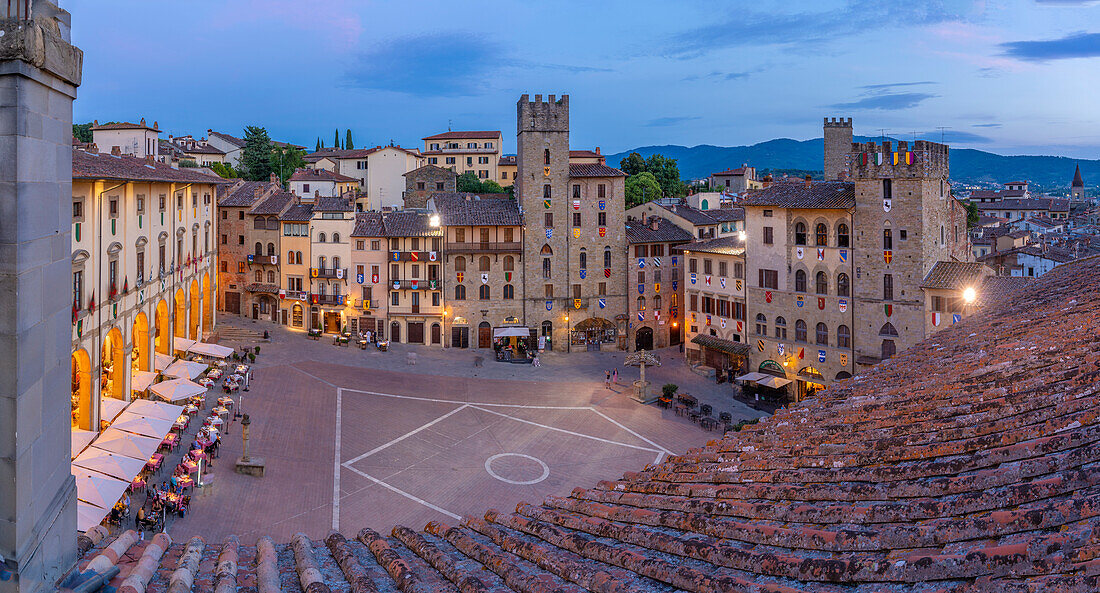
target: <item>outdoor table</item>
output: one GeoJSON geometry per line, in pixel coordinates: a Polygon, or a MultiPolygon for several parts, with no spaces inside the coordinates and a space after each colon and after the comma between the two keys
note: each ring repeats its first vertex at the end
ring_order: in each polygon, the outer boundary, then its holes
{"type": "Polygon", "coordinates": [[[307,337],[311,339],[318,340],[322,334],[321,330],[312,329],[307,332],[307,337]]]}
{"type": "Polygon", "coordinates": [[[180,416],[176,421],[173,426],[174,429],[182,430],[186,428],[189,422],[189,418],[186,416],[180,416]]]}
{"type": "Polygon", "coordinates": [[[195,461],[202,459],[206,459],[207,457],[206,453],[203,451],[195,449],[192,449],[189,453],[190,458],[195,461]]]}
{"type": "Polygon", "coordinates": [[[713,429],[717,427],[718,423],[714,418],[710,417],[702,417],[699,422],[701,427],[708,431],[713,429]]]}
{"type": "Polygon", "coordinates": [[[215,426],[215,427],[219,426],[223,424],[223,419],[218,416],[210,416],[204,421],[204,425],[215,426]]]}
{"type": "Polygon", "coordinates": [[[168,434],[162,441],[161,446],[165,446],[171,448],[175,446],[178,440],[177,435],[173,434],[168,434]]]}
{"type": "Polygon", "coordinates": [[[230,411],[225,407],[218,406],[220,407],[216,407],[211,411],[215,414],[219,416],[227,415],[230,411]]]}
{"type": "Polygon", "coordinates": [[[188,405],[184,407],[184,412],[187,414],[193,414],[197,412],[198,411],[198,407],[196,405],[192,404],[188,404],[188,405]]]}
{"type": "Polygon", "coordinates": [[[135,477],[132,481],[130,487],[132,491],[136,491],[145,488],[146,482],[139,477],[135,477]]]}
{"type": "Polygon", "coordinates": [[[182,476],[177,479],[177,483],[181,489],[186,488],[193,488],[194,484],[194,480],[189,476],[182,476]]]}
{"type": "Polygon", "coordinates": [[[185,459],[181,462],[180,466],[185,469],[188,474],[196,472],[198,467],[196,462],[185,459]]]}
{"type": "Polygon", "coordinates": [[[151,471],[158,471],[161,466],[163,462],[163,456],[158,454],[154,454],[147,462],[145,468],[151,471]]]}
{"type": "Polygon", "coordinates": [[[222,368],[228,367],[228,363],[222,360],[219,360],[214,363],[217,367],[222,368]]]}
{"type": "Polygon", "coordinates": [[[248,372],[250,366],[241,364],[236,367],[235,372],[238,374],[243,374],[248,372]]]}
{"type": "Polygon", "coordinates": [[[196,442],[202,447],[204,448],[213,443],[212,439],[206,438],[200,435],[196,438],[196,442]]]}
{"type": "Polygon", "coordinates": [[[671,404],[671,398],[662,397],[658,399],[658,405],[663,408],[668,408],[671,404]]]}
{"type": "Polygon", "coordinates": [[[208,372],[207,375],[208,378],[216,380],[223,376],[223,372],[219,370],[215,369],[208,372]]]}
{"type": "Polygon", "coordinates": [[[368,341],[364,339],[359,339],[358,342],[359,348],[363,350],[366,350],[368,345],[368,341]]]}
{"type": "Polygon", "coordinates": [[[688,406],[682,403],[676,403],[674,406],[674,410],[677,416],[684,416],[685,412],[689,410],[688,406]]]}
{"type": "Polygon", "coordinates": [[[388,341],[377,342],[377,349],[381,351],[388,351],[388,347],[389,343],[388,341]]]}
{"type": "Polygon", "coordinates": [[[224,396],[218,398],[218,403],[223,406],[230,408],[235,404],[232,398],[224,396]]]}
{"type": "Polygon", "coordinates": [[[197,383],[209,389],[214,386],[215,382],[214,380],[207,377],[198,379],[197,383]]]}

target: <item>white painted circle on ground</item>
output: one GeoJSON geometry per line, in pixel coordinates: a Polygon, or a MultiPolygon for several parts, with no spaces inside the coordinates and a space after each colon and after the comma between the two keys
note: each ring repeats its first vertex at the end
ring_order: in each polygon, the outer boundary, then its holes
{"type": "Polygon", "coordinates": [[[538,483],[544,480],[548,477],[550,472],[548,466],[542,461],[529,455],[512,453],[503,453],[491,456],[485,462],[484,467],[488,474],[499,481],[515,485],[529,485],[538,483]],[[522,481],[512,480],[501,476],[494,472],[491,466],[494,461],[504,457],[517,457],[535,461],[542,469],[542,474],[536,479],[522,481]]]}

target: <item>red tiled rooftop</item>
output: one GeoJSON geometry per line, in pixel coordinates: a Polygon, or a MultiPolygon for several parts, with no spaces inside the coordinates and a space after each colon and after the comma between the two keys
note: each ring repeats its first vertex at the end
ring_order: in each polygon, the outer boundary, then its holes
{"type": "Polygon", "coordinates": [[[1100,445],[1100,257],[1061,266],[1000,300],[983,301],[979,312],[878,366],[743,430],[635,472],[510,510],[491,510],[453,525],[432,521],[420,531],[399,526],[386,535],[365,529],[352,538],[334,534],[319,542],[299,536],[280,546],[268,539],[168,542],[163,536],[139,542],[126,534],[107,551],[97,532],[81,541],[95,569],[119,561],[123,572],[110,583],[128,592],[164,593],[169,590],[234,590],[329,592],[401,591],[656,592],[676,591],[847,592],[1083,593],[1100,591],[1100,445]]]}

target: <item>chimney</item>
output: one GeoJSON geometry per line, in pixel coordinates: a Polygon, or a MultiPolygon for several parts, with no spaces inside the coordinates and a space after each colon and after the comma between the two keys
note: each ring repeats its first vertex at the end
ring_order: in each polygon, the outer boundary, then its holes
{"type": "Polygon", "coordinates": [[[116,146],[112,146],[111,153],[112,155],[117,156],[121,156],[121,151],[119,146],[115,145],[116,146]]]}
{"type": "Polygon", "coordinates": [[[650,219],[650,226],[652,230],[658,230],[659,226],[659,221],[658,217],[654,216],[653,215],[650,219]]]}
{"type": "Polygon", "coordinates": [[[315,189],[314,197],[315,199],[320,197],[319,194],[319,190],[315,189]]]}
{"type": "Polygon", "coordinates": [[[152,163],[154,162],[154,158],[152,154],[149,154],[145,156],[145,159],[147,163],[152,163]]]}
{"type": "Polygon", "coordinates": [[[254,198],[257,199],[261,196],[262,189],[260,186],[256,186],[254,190],[254,198]]]}
{"type": "Polygon", "coordinates": [[[595,152],[598,156],[599,155],[601,154],[601,150],[599,146],[595,147],[595,152]]]}
{"type": "Polygon", "coordinates": [[[140,125],[142,126],[146,126],[146,120],[143,118],[141,118],[140,121],[140,125]]]}
{"type": "Polygon", "coordinates": [[[812,185],[812,181],[811,176],[807,174],[804,179],[804,184],[806,189],[810,189],[812,185]]]}

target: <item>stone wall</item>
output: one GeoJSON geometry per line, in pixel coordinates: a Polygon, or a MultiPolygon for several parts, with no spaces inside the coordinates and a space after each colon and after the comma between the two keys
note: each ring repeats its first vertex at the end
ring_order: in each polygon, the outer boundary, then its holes
{"type": "Polygon", "coordinates": [[[824,118],[823,132],[824,140],[824,158],[823,179],[827,181],[839,179],[841,175],[849,172],[847,157],[852,141],[852,118],[837,118],[824,118]]]}
{"type": "Polygon", "coordinates": [[[405,174],[404,208],[425,208],[427,199],[433,192],[457,192],[457,174],[452,170],[434,166],[425,166],[405,174]],[[424,183],[423,189],[420,189],[419,183],[424,183]],[[442,189],[436,184],[443,183],[442,189]]]}

